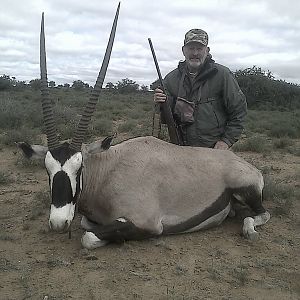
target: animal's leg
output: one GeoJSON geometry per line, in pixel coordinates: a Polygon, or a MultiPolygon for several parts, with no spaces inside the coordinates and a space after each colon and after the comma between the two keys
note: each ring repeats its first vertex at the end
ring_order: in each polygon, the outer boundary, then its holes
{"type": "Polygon", "coordinates": [[[96,229],[92,231],[96,236],[102,240],[114,241],[118,242],[122,242],[126,240],[138,240],[147,238],[156,235],[155,233],[148,230],[137,227],[134,223],[127,219],[123,218],[119,218],[113,222],[109,224],[97,227],[96,229]]]}
{"type": "Polygon", "coordinates": [[[232,215],[236,217],[240,220],[242,221],[247,217],[251,217],[255,214],[254,213],[248,205],[244,203],[243,199],[240,196],[234,195],[235,199],[233,199],[232,204],[231,211],[232,209],[233,213],[232,215]]]}
{"type": "Polygon", "coordinates": [[[82,216],[81,223],[81,227],[86,230],[88,231],[93,229],[97,227],[98,226],[100,225],[98,224],[94,222],[93,222],[86,217],[84,216],[82,216]]]}
{"type": "Polygon", "coordinates": [[[93,232],[87,231],[83,234],[83,235],[81,239],[81,243],[83,247],[88,249],[91,250],[100,247],[105,246],[108,242],[109,241],[102,240],[97,237],[93,232]]]}
{"type": "Polygon", "coordinates": [[[245,238],[252,240],[257,240],[259,235],[257,231],[255,231],[254,223],[254,219],[251,217],[247,217],[244,219],[243,226],[243,234],[245,238]]]}
{"type": "Polygon", "coordinates": [[[244,187],[246,188],[237,189],[233,194],[235,200],[234,203],[234,209],[239,212],[242,211],[243,218],[247,217],[247,213],[249,216],[266,212],[266,211],[262,204],[262,192],[260,188],[255,186],[244,187]],[[248,213],[247,210],[247,206],[248,207],[248,213]],[[251,210],[249,210],[250,207],[251,210]]]}
{"type": "Polygon", "coordinates": [[[270,219],[270,214],[267,210],[266,212],[261,214],[254,217],[254,226],[258,226],[266,224],[270,219]]]}
{"type": "Polygon", "coordinates": [[[82,244],[85,248],[92,249],[102,246],[106,244],[111,241],[116,242],[122,242],[126,240],[136,240],[145,239],[159,234],[158,232],[147,230],[138,227],[130,221],[124,218],[119,218],[113,222],[109,224],[104,225],[100,225],[85,233],[82,238],[82,244]]]}
{"type": "Polygon", "coordinates": [[[228,212],[228,217],[232,218],[236,216],[236,212],[233,207],[231,207],[229,213],[228,212]]]}
{"type": "Polygon", "coordinates": [[[258,233],[255,231],[254,224],[253,212],[247,204],[245,204],[241,196],[236,194],[234,194],[234,198],[237,199],[232,202],[233,211],[235,212],[237,217],[242,221],[243,219],[243,235],[248,239],[254,240],[258,238],[258,233]]]}
{"type": "Polygon", "coordinates": [[[234,197],[238,200],[237,206],[244,208],[238,210],[242,215],[244,220],[243,223],[243,235],[247,238],[251,240],[256,240],[258,237],[258,233],[255,229],[255,227],[267,223],[270,218],[270,214],[266,211],[262,204],[262,192],[260,188],[256,187],[258,188],[252,187],[245,188],[241,193],[241,190],[238,194],[234,193],[234,197]],[[248,209],[251,208],[252,212],[248,209]],[[247,210],[247,206],[249,207],[247,210]]]}
{"type": "Polygon", "coordinates": [[[252,240],[256,240],[258,237],[258,233],[255,229],[256,226],[259,226],[264,224],[267,223],[270,218],[270,216],[269,212],[266,211],[266,212],[253,217],[247,217],[244,219],[243,232],[244,236],[249,239],[252,240]]]}

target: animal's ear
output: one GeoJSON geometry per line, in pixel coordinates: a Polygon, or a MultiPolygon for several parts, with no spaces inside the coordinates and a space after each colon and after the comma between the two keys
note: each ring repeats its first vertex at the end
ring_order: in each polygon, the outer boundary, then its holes
{"type": "Polygon", "coordinates": [[[116,135],[114,133],[114,135],[106,137],[102,142],[101,144],[101,148],[104,150],[108,150],[110,148],[112,140],[113,140],[113,137],[114,139],[116,135]]]}
{"type": "Polygon", "coordinates": [[[16,142],[16,145],[21,149],[23,154],[27,159],[40,160],[44,160],[45,158],[45,156],[48,150],[48,148],[44,146],[38,145],[31,145],[26,142],[16,142]]]}

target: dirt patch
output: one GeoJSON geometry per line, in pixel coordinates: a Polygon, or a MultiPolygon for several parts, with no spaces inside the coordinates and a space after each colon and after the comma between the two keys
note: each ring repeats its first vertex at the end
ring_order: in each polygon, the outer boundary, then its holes
{"type": "MultiPolygon", "coordinates": [[[[0,186],[0,299],[242,299],[300,299],[299,244],[299,201],[294,201],[290,215],[273,215],[269,223],[259,229],[261,239],[255,242],[248,241],[241,237],[241,225],[236,219],[226,219],[221,226],[205,231],[182,235],[164,237],[142,241],[114,244],[92,251],[82,249],[80,239],[83,232],[79,225],[81,216],[76,216],[72,226],[72,239],[66,234],[57,234],[49,232],[47,222],[49,201],[47,197],[48,185],[46,172],[39,166],[25,167],[16,163],[19,159],[15,149],[4,148],[0,153],[1,170],[6,173],[13,179],[11,183],[0,186]]],[[[268,175],[295,188],[299,185],[299,157],[277,153],[266,156],[250,153],[239,153],[246,159],[260,168],[268,170],[268,175]]],[[[267,201],[264,206],[272,213],[276,206],[275,202],[267,201]]]]}

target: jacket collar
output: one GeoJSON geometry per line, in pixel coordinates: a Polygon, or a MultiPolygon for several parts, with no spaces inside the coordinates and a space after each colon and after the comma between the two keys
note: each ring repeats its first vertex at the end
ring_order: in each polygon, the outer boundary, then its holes
{"type": "Polygon", "coordinates": [[[203,65],[200,70],[200,71],[196,76],[192,84],[192,81],[189,75],[189,72],[186,61],[183,61],[179,62],[178,68],[181,75],[181,79],[180,79],[178,96],[186,99],[190,99],[192,94],[199,89],[202,84],[208,79],[214,76],[218,71],[218,70],[214,63],[215,62],[210,54],[209,53],[203,65]]]}
{"type": "MultiPolygon", "coordinates": [[[[200,81],[204,81],[213,76],[218,72],[217,68],[214,66],[214,62],[215,62],[212,58],[211,54],[209,53],[206,58],[204,63],[200,68],[200,73],[199,71],[195,79],[195,82],[200,81]]],[[[187,75],[190,73],[189,72],[186,61],[180,61],[178,65],[178,68],[181,74],[187,75]]]]}

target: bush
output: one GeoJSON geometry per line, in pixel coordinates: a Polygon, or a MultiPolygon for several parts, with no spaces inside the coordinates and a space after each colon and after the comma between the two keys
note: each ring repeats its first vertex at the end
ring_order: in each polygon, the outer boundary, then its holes
{"type": "Polygon", "coordinates": [[[294,144],[292,140],[289,138],[285,136],[286,137],[282,137],[278,139],[277,139],[274,141],[273,142],[274,147],[280,149],[284,149],[294,144]]]}
{"type": "Polygon", "coordinates": [[[70,107],[64,107],[56,105],[55,104],[53,111],[54,117],[56,121],[57,124],[65,125],[70,124],[74,127],[75,127],[79,120],[79,115],[77,115],[76,111],[70,107]]]}
{"type": "Polygon", "coordinates": [[[3,74],[5,75],[0,76],[0,90],[8,90],[12,88],[15,83],[15,79],[11,78],[10,77],[10,76],[3,74]]]}
{"type": "Polygon", "coordinates": [[[300,147],[294,146],[291,147],[290,145],[287,150],[288,150],[288,152],[296,156],[300,156],[300,147]]]}
{"type": "Polygon", "coordinates": [[[258,109],[265,109],[272,110],[272,108],[280,109],[284,110],[298,108],[300,107],[300,86],[296,84],[289,83],[282,80],[276,80],[271,72],[263,70],[260,67],[254,66],[251,68],[247,68],[243,70],[238,70],[234,73],[239,84],[247,99],[249,106],[258,109]]]}
{"type": "Polygon", "coordinates": [[[61,124],[57,126],[59,140],[62,141],[66,140],[71,139],[74,137],[75,130],[75,126],[73,126],[70,124],[61,124]]]}
{"type": "Polygon", "coordinates": [[[128,133],[132,131],[137,125],[137,121],[130,119],[126,121],[118,126],[118,130],[119,132],[128,133]]]}
{"type": "Polygon", "coordinates": [[[291,125],[289,124],[276,124],[272,126],[269,132],[269,135],[272,137],[278,137],[276,138],[286,137],[297,138],[299,134],[297,130],[297,128],[289,126],[291,125]]]}
{"type": "Polygon", "coordinates": [[[93,131],[92,129],[93,134],[98,135],[105,136],[111,134],[113,126],[112,120],[106,119],[100,118],[102,119],[98,119],[94,120],[93,125],[93,131]]]}
{"type": "Polygon", "coordinates": [[[251,132],[264,133],[271,137],[275,137],[279,138],[284,137],[288,137],[295,138],[300,137],[300,115],[299,111],[291,112],[269,111],[257,111],[249,110],[246,122],[246,131],[251,132]]]}
{"type": "Polygon", "coordinates": [[[19,129],[18,130],[14,129],[6,131],[4,134],[0,136],[0,142],[5,145],[12,146],[14,146],[16,142],[25,141],[29,143],[33,143],[34,142],[36,143],[40,141],[39,135],[41,134],[39,130],[37,129],[28,129],[23,127],[19,129]]]}
{"type": "Polygon", "coordinates": [[[46,209],[49,209],[51,201],[49,192],[45,192],[41,191],[35,194],[33,203],[29,217],[29,220],[35,220],[39,217],[45,214],[46,209]]]}
{"type": "Polygon", "coordinates": [[[240,141],[233,146],[233,150],[237,152],[246,151],[261,153],[267,153],[271,151],[270,145],[268,143],[265,137],[255,135],[244,140],[245,141],[240,141]]]}
{"type": "Polygon", "coordinates": [[[42,160],[32,160],[25,157],[24,156],[23,154],[20,154],[17,159],[15,163],[16,166],[27,169],[42,168],[44,168],[44,161],[42,160]]]}
{"type": "Polygon", "coordinates": [[[20,103],[15,103],[7,94],[5,98],[0,98],[0,127],[6,129],[16,128],[20,127],[25,116],[24,115],[24,109],[20,103]]]}
{"type": "Polygon", "coordinates": [[[0,171],[0,185],[2,185],[10,183],[13,181],[11,177],[9,177],[11,176],[7,174],[2,171],[0,171]]]}
{"type": "Polygon", "coordinates": [[[0,95],[0,128],[5,129],[17,129],[21,127],[41,127],[42,123],[42,118],[41,107],[40,103],[36,102],[35,99],[37,92],[31,91],[29,94],[19,91],[15,92],[9,92],[11,93],[2,92],[0,95]],[[25,97],[28,96],[28,99],[25,97]]]}
{"type": "Polygon", "coordinates": [[[295,190],[292,186],[274,181],[268,176],[264,176],[265,185],[263,190],[263,194],[264,200],[268,200],[274,202],[276,205],[272,212],[273,214],[278,215],[288,215],[291,211],[294,199],[295,199],[295,194],[296,196],[295,190]]]}

